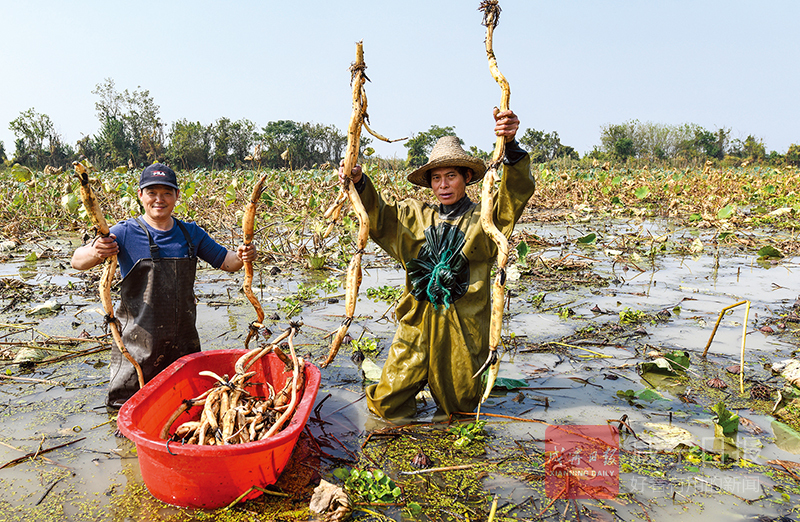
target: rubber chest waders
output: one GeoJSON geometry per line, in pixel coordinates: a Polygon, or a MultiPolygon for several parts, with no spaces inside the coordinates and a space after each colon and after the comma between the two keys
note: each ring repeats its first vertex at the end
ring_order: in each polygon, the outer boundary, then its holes
{"type": "MultiPolygon", "coordinates": [[[[188,258],[160,258],[159,250],[146,226],[136,217],[137,222],[147,234],[152,258],[140,259],[122,281],[120,290],[121,300],[117,313],[123,332],[123,343],[142,369],[145,382],[149,382],[157,374],[182,356],[200,351],[200,342],[196,327],[196,311],[194,287],[197,259],[190,237],[185,227],[178,219],[174,220],[183,234],[188,246],[188,258]]],[[[136,372],[132,365],[116,350],[112,350],[110,366],[111,376],[106,404],[111,407],[119,407],[139,389],[136,372]]]]}

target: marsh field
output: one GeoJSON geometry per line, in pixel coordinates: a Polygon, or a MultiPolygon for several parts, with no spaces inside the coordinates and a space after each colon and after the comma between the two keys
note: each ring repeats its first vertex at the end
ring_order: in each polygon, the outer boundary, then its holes
{"type": "MultiPolygon", "coordinates": [[[[312,520],[308,502],[320,479],[348,488],[355,520],[487,520],[496,499],[493,520],[793,520],[800,517],[800,388],[800,372],[790,372],[800,341],[800,289],[797,232],[800,228],[800,171],[796,168],[573,168],[534,165],[537,189],[511,240],[500,377],[476,424],[474,414],[438,420],[431,396],[419,396],[419,417],[407,425],[393,425],[368,414],[363,391],[381,366],[395,330],[394,305],[404,285],[404,272],[371,242],[364,259],[365,272],[350,336],[333,363],[324,370],[314,409],[287,468],[268,493],[226,509],[207,511],[172,507],[151,497],[140,475],[135,444],[115,435],[115,414],[104,407],[111,339],[103,321],[97,290],[100,267],[82,273],[70,268],[71,251],[94,234],[81,205],[73,172],[34,172],[19,166],[0,172],[0,416],[0,520],[219,521],[312,520]],[[548,495],[546,431],[554,426],[609,426],[619,428],[618,493],[611,496],[585,494],[575,499],[548,495]],[[384,474],[400,493],[372,488],[367,481],[344,481],[342,472],[384,474]],[[433,472],[417,466],[420,452],[427,456],[433,472]]],[[[334,170],[283,171],[270,171],[257,214],[255,242],[260,252],[253,287],[266,312],[266,327],[276,335],[295,320],[304,323],[294,341],[300,355],[317,365],[327,356],[330,334],[344,318],[344,271],[354,250],[355,216],[345,214],[328,237],[323,213],[339,191],[334,170]]],[[[179,172],[182,188],[176,217],[196,221],[228,249],[241,243],[241,215],[259,171],[179,172]]],[[[241,290],[243,273],[230,274],[201,266],[195,288],[202,350],[242,347],[255,312],[241,290]]],[[[121,169],[93,175],[107,219],[112,223],[140,212],[135,195],[137,174],[121,169]]],[[[365,168],[387,198],[432,197],[405,181],[405,172],[374,161],[365,168]]]]}

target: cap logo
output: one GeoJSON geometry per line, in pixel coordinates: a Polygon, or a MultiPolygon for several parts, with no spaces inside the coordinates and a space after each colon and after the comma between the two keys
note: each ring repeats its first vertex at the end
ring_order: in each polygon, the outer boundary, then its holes
{"type": "Polygon", "coordinates": [[[166,173],[162,171],[153,171],[149,174],[156,176],[166,176],[166,173]]]}

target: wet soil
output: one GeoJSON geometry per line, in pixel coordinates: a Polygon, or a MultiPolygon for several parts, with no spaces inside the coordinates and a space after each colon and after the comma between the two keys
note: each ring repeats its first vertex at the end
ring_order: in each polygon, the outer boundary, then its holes
{"type": "MultiPolygon", "coordinates": [[[[109,342],[96,292],[99,268],[82,274],[69,268],[69,257],[79,238],[60,235],[24,245],[4,245],[0,254],[0,376],[0,466],[2,520],[309,520],[308,501],[320,478],[341,484],[332,474],[335,468],[383,469],[404,492],[394,505],[358,505],[354,515],[361,520],[484,520],[497,497],[497,520],[668,520],[794,519],[800,507],[800,442],[791,427],[800,428],[787,381],[770,371],[771,364],[793,358],[798,347],[796,257],[761,260],[756,253],[762,245],[791,245],[792,235],[765,230],[721,236],[717,228],[686,227],[672,222],[541,215],[518,227],[513,242],[529,245],[526,258],[511,257],[500,382],[480,411],[485,424],[484,438],[458,448],[451,428],[475,420],[466,416],[451,423],[437,417],[430,395],[419,397],[419,416],[403,426],[387,423],[368,413],[362,392],[372,376],[371,365],[382,365],[395,328],[392,301],[366,298],[366,290],[403,285],[403,273],[372,244],[351,336],[376,342],[363,364],[346,345],[333,364],[324,370],[315,408],[287,469],[273,488],[291,497],[265,495],[227,510],[201,511],[176,508],[153,499],[140,477],[135,444],[115,436],[115,414],[104,407],[109,342]],[[618,426],[618,495],[573,500],[548,498],[545,440],[553,426],[618,426]],[[691,364],[671,375],[641,371],[641,364],[677,351],[687,353],[691,364]],[[716,437],[713,407],[721,402],[741,419],[733,436],[716,437]],[[436,467],[461,467],[425,474],[410,463],[422,451],[436,467]],[[743,377],[728,370],[740,363],[744,332],[745,360],[743,377]],[[709,387],[712,377],[723,381],[725,388],[709,387]],[[586,245],[577,240],[593,233],[597,238],[586,245]]],[[[259,262],[254,283],[274,336],[288,326],[289,318],[305,323],[295,341],[299,354],[318,364],[327,353],[327,335],[341,323],[344,313],[343,289],[330,281],[343,275],[334,268],[311,271],[274,258],[259,262]]],[[[241,347],[255,313],[240,291],[242,274],[229,274],[203,267],[197,276],[198,326],[204,350],[241,347]]]]}

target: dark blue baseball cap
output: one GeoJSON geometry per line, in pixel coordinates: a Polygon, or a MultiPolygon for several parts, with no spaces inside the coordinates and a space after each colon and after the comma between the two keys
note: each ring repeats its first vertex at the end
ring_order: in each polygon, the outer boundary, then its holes
{"type": "Polygon", "coordinates": [[[154,163],[143,170],[140,178],[139,187],[140,189],[153,185],[165,185],[179,190],[176,174],[171,168],[164,164],[158,163],[154,163]]]}

